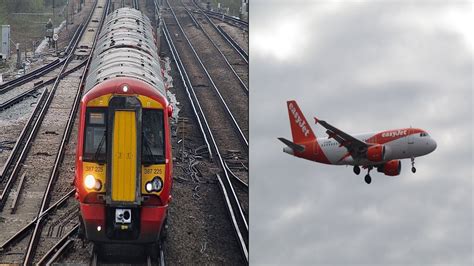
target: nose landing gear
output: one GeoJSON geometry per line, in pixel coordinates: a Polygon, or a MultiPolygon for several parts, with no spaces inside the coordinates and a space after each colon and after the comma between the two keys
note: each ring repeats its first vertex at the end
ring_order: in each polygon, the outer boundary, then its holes
{"type": "Polygon", "coordinates": [[[411,161],[412,167],[411,169],[412,173],[416,173],[416,169],[414,165],[415,165],[414,157],[411,157],[411,161]]]}

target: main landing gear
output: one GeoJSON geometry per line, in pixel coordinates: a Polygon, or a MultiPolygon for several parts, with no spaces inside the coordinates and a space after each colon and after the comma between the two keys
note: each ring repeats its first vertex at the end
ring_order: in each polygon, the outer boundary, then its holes
{"type": "Polygon", "coordinates": [[[412,173],[416,173],[416,169],[414,165],[415,165],[414,157],[411,157],[411,161],[412,167],[411,169],[412,173]]]}
{"type": "Polygon", "coordinates": [[[371,165],[369,168],[368,166],[368,172],[364,179],[367,184],[370,184],[371,183],[371,179],[370,172],[372,169],[371,165]]]}
{"type": "Polygon", "coordinates": [[[353,169],[354,173],[357,175],[359,175],[361,171],[360,167],[356,165],[355,165],[353,169]]]}
{"type": "MultiPolygon", "coordinates": [[[[371,183],[371,179],[370,172],[372,169],[372,167],[368,167],[368,172],[364,179],[367,184],[370,184],[371,183]]],[[[357,165],[356,164],[353,168],[353,172],[357,175],[359,175],[361,172],[361,168],[357,165]]]]}

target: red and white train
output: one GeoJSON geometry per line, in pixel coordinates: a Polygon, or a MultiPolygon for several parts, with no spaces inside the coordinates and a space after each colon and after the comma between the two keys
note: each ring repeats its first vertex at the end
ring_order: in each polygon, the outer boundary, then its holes
{"type": "Polygon", "coordinates": [[[156,244],[160,241],[166,222],[168,205],[171,199],[172,175],[172,162],[169,118],[172,112],[172,108],[166,97],[166,90],[163,80],[153,28],[148,18],[139,11],[131,8],[120,8],[109,14],[104,21],[91,62],[80,106],[80,115],[76,159],[75,185],[76,189],[76,197],[80,205],[81,234],[88,240],[97,243],[156,244]]]}

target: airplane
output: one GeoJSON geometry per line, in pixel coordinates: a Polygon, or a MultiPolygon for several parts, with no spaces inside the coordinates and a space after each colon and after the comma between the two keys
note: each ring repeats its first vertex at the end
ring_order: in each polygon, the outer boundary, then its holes
{"type": "Polygon", "coordinates": [[[293,141],[281,137],[277,138],[287,146],[283,148],[284,152],[295,156],[320,163],[335,165],[349,165],[353,166],[353,172],[358,176],[361,171],[361,167],[368,171],[364,179],[367,184],[370,184],[372,180],[370,173],[374,168],[388,176],[396,176],[400,174],[401,168],[401,159],[411,159],[412,168],[412,172],[416,173],[415,162],[415,157],[423,156],[432,152],[436,149],[437,145],[436,141],[424,130],[415,128],[407,128],[383,131],[374,133],[358,134],[351,135],[342,131],[323,120],[314,117],[315,124],[318,124],[325,128],[328,137],[317,138],[311,128],[296,102],[296,100],[287,101],[287,105],[293,141]]]}

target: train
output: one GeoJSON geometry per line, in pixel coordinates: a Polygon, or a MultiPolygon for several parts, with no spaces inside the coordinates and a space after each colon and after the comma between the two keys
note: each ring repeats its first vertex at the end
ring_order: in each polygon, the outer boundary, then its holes
{"type": "Polygon", "coordinates": [[[75,163],[75,196],[79,203],[80,213],[80,222],[79,235],[89,241],[95,243],[155,245],[161,243],[165,233],[168,206],[171,200],[172,174],[172,148],[170,142],[170,119],[173,109],[167,97],[155,36],[150,20],[141,12],[132,8],[120,8],[107,15],[97,39],[88,70],[80,104],[78,134],[75,163]]]}

